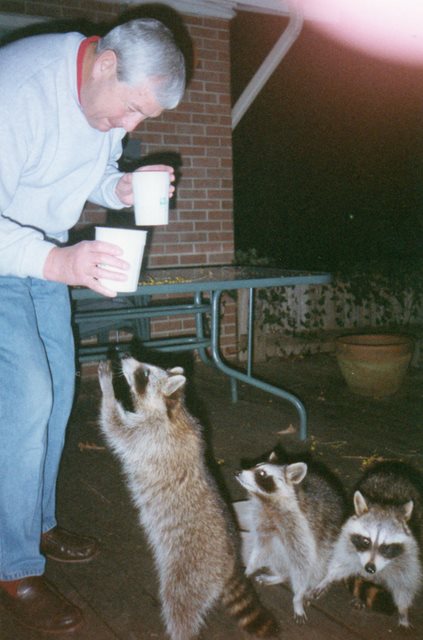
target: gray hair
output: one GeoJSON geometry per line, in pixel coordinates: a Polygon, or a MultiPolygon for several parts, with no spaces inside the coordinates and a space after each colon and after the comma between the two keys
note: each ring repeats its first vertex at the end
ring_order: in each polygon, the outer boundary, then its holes
{"type": "Polygon", "coordinates": [[[97,54],[107,50],[113,50],[117,58],[117,79],[132,86],[140,85],[147,81],[157,100],[164,109],[172,109],[176,107],[182,98],[185,90],[185,62],[184,57],[171,32],[163,23],[154,19],[135,19],[117,26],[104,36],[97,44],[97,54]]]}

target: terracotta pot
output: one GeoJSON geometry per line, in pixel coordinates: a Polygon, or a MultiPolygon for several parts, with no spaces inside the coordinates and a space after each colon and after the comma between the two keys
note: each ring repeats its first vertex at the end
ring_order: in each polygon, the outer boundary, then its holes
{"type": "Polygon", "coordinates": [[[350,389],[357,394],[379,398],[393,394],[398,390],[404,378],[413,353],[414,344],[412,338],[406,335],[390,334],[362,334],[342,336],[336,340],[336,357],[342,373],[350,389]]]}

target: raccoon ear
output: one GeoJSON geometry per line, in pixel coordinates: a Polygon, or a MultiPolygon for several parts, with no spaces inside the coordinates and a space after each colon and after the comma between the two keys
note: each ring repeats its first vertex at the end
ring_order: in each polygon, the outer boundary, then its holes
{"type": "Polygon", "coordinates": [[[403,511],[405,520],[407,523],[410,519],[413,511],[414,505],[414,504],[413,500],[410,500],[402,506],[403,511]]]}
{"type": "Polygon", "coordinates": [[[293,484],[299,484],[304,478],[307,472],[307,464],[303,462],[297,462],[299,463],[294,463],[286,466],[285,471],[286,476],[289,481],[293,484]]]}
{"type": "Polygon", "coordinates": [[[269,456],[268,460],[270,463],[277,464],[278,460],[278,457],[274,450],[272,451],[269,456]]]}
{"type": "Polygon", "coordinates": [[[182,375],[184,374],[184,370],[183,368],[179,366],[176,366],[168,370],[168,374],[169,373],[172,375],[180,374],[182,375]]]}
{"type": "Polygon", "coordinates": [[[164,395],[168,397],[170,396],[179,389],[186,383],[186,378],[182,375],[174,375],[169,377],[166,382],[164,386],[163,391],[164,395]]]}
{"type": "Polygon", "coordinates": [[[362,515],[368,511],[368,506],[366,501],[364,497],[361,492],[357,490],[354,494],[354,506],[355,512],[357,516],[361,516],[362,515]]]}

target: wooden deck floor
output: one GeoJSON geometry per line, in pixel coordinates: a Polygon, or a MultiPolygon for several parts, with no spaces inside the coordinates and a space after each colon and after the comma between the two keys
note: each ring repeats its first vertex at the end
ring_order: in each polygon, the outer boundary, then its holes
{"type": "MultiPolygon", "coordinates": [[[[315,459],[326,464],[341,478],[347,489],[355,482],[364,466],[373,458],[401,458],[423,470],[423,369],[411,369],[401,391],[393,397],[380,401],[353,396],[344,385],[333,356],[317,355],[303,358],[273,361],[256,368],[259,375],[296,393],[305,402],[309,417],[309,437],[307,443],[300,443],[294,434],[283,434],[297,426],[297,415],[289,404],[247,387],[241,387],[239,403],[231,404],[228,380],[218,372],[196,362],[188,373],[190,384],[188,396],[191,408],[203,422],[228,493],[233,500],[245,497],[233,477],[242,460],[256,458],[279,443],[289,451],[311,453],[315,459]]],[[[88,565],[64,565],[48,561],[47,575],[66,595],[83,609],[86,621],[82,630],[70,636],[74,640],[141,640],[166,638],[161,621],[156,582],[151,557],[124,484],[119,464],[105,447],[97,426],[99,393],[96,379],[82,378],[62,464],[58,499],[60,523],[68,529],[99,537],[103,552],[88,565]]],[[[262,599],[274,612],[281,624],[281,638],[292,640],[369,640],[423,637],[423,597],[421,593],[410,614],[415,628],[407,633],[397,629],[397,617],[355,610],[350,607],[350,595],[344,586],[338,585],[309,607],[307,625],[298,625],[293,621],[290,591],[284,586],[259,588],[262,599]]],[[[244,637],[224,611],[217,609],[209,617],[202,638],[206,640],[237,640],[244,637]]],[[[38,640],[46,636],[26,631],[15,623],[6,612],[0,609],[0,640],[38,640]]]]}

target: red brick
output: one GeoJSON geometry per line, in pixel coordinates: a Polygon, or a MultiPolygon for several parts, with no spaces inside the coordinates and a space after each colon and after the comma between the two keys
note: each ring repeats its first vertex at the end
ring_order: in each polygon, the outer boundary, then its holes
{"type": "Polygon", "coordinates": [[[204,231],[202,230],[208,231],[209,237],[212,231],[216,232],[221,230],[221,225],[220,221],[211,222],[207,220],[208,221],[196,221],[195,224],[195,230],[198,231],[204,231]]]}
{"type": "Polygon", "coordinates": [[[206,211],[185,211],[181,217],[182,220],[188,220],[199,221],[197,220],[203,221],[207,220],[208,216],[206,211]]]}
{"type": "Polygon", "coordinates": [[[182,256],[180,258],[180,262],[181,266],[203,266],[207,264],[207,257],[204,253],[192,254],[194,255],[182,256]]]}

